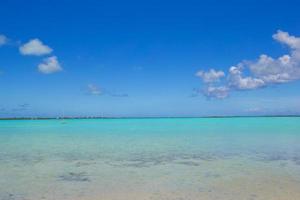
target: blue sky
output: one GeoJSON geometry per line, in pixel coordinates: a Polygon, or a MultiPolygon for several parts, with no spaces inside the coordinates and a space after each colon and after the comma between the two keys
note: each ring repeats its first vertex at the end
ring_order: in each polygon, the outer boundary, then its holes
{"type": "Polygon", "coordinates": [[[153,1],[77,1],[55,0],[27,1],[5,0],[0,3],[0,117],[47,116],[59,116],[63,115],[74,116],[102,115],[109,116],[187,116],[232,115],[295,114],[300,114],[300,23],[299,1],[153,1]]]}

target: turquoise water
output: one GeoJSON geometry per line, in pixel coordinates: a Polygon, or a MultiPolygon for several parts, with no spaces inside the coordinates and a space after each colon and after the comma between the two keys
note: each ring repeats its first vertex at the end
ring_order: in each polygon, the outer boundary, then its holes
{"type": "Polygon", "coordinates": [[[200,199],[254,199],[286,199],[293,200],[300,199],[300,118],[294,117],[261,117],[257,118],[178,118],[170,119],[166,118],[148,119],[94,119],[54,120],[0,120],[0,200],[19,199],[53,199],[57,200],[80,199],[92,200],[97,199],[200,199]]]}

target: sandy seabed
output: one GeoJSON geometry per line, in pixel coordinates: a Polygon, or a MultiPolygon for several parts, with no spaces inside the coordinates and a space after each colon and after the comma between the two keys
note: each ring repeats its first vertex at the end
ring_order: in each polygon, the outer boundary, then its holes
{"type": "Polygon", "coordinates": [[[300,200],[300,118],[265,118],[261,118],[179,119],[120,119],[68,120],[63,124],[58,120],[7,120],[0,121],[0,200],[300,200]]]}
{"type": "Polygon", "coordinates": [[[104,199],[109,200],[219,200],[300,200],[300,166],[288,160],[283,161],[279,160],[272,161],[266,160],[255,160],[248,158],[231,158],[229,159],[199,160],[200,159],[182,159],[167,161],[160,163],[140,163],[140,161],[132,161],[78,160],[41,160],[25,164],[25,163],[13,161],[1,164],[0,177],[0,200],[100,200],[104,199]]]}

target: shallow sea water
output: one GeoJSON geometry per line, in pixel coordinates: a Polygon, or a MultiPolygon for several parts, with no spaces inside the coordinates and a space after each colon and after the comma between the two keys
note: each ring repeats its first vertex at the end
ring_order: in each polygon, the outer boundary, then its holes
{"type": "Polygon", "coordinates": [[[0,200],[135,200],[286,200],[300,200],[300,118],[294,117],[252,117],[250,118],[206,118],[104,119],[51,120],[0,120],[0,200]]]}

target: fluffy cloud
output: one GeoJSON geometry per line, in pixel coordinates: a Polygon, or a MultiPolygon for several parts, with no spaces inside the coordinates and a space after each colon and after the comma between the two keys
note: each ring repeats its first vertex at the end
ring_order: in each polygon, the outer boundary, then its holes
{"type": "Polygon", "coordinates": [[[62,71],[62,68],[59,63],[56,56],[52,56],[50,57],[49,57],[43,60],[43,63],[42,63],[38,65],[38,69],[41,73],[48,74],[49,74],[57,72],[62,71]]]}
{"type": "Polygon", "coordinates": [[[254,76],[261,79],[267,83],[265,84],[279,83],[283,83],[291,81],[300,79],[300,38],[294,36],[290,36],[289,33],[285,32],[279,30],[276,34],[273,35],[273,38],[277,41],[283,44],[288,46],[290,50],[290,54],[283,55],[275,59],[267,55],[263,54],[254,62],[249,62],[245,64],[250,70],[253,75],[254,76]]]}
{"type": "Polygon", "coordinates": [[[261,87],[265,85],[265,82],[262,80],[258,78],[254,78],[249,76],[247,77],[243,77],[242,74],[242,69],[244,69],[240,66],[241,67],[232,66],[229,70],[229,86],[230,86],[237,89],[244,90],[255,89],[261,87]]]}
{"type": "MultiPolygon", "coordinates": [[[[53,50],[53,49],[46,45],[41,41],[38,39],[31,39],[26,43],[20,46],[19,48],[19,52],[23,55],[29,55],[40,56],[50,54],[53,50]]],[[[62,71],[62,68],[59,63],[56,56],[51,56],[49,57],[44,59],[43,62],[38,65],[38,71],[45,74],[49,74],[57,72],[62,71]]],[[[9,40],[5,35],[0,35],[0,46],[7,44],[9,40]]],[[[1,76],[1,72],[0,70],[0,74],[1,76]]]]}
{"type": "Polygon", "coordinates": [[[0,34],[0,46],[4,45],[8,42],[8,38],[4,35],[0,34]]]}
{"type": "Polygon", "coordinates": [[[44,44],[38,39],[33,39],[28,42],[21,46],[20,46],[19,50],[22,55],[30,55],[39,56],[49,54],[54,50],[50,48],[50,47],[44,44]]]}
{"type": "Polygon", "coordinates": [[[289,33],[287,32],[283,32],[285,31],[278,30],[276,34],[273,35],[273,39],[274,39],[283,44],[285,44],[294,49],[300,49],[300,38],[293,36],[289,35],[289,33]]]}
{"type": "Polygon", "coordinates": [[[229,88],[225,86],[209,86],[203,90],[203,93],[206,97],[211,98],[223,99],[227,97],[229,94],[229,88]]]}
{"type": "Polygon", "coordinates": [[[206,96],[210,95],[211,97],[218,98],[222,98],[227,97],[229,92],[233,90],[251,90],[263,87],[266,87],[272,84],[280,84],[296,80],[300,80],[300,37],[291,36],[289,33],[278,30],[273,36],[273,39],[282,44],[287,46],[290,50],[290,53],[281,56],[277,58],[273,58],[270,56],[264,54],[260,55],[258,59],[253,61],[244,61],[240,63],[235,66],[230,67],[226,76],[222,71],[218,71],[211,69],[207,72],[201,71],[196,74],[206,84],[206,88],[203,93],[206,96]],[[215,84],[224,76],[228,78],[220,85],[216,86],[215,84]],[[247,76],[243,75],[247,72],[248,74],[247,76]],[[223,91],[222,95],[218,94],[223,91]]]}
{"type": "Polygon", "coordinates": [[[207,83],[211,83],[214,82],[219,81],[219,79],[225,76],[225,73],[222,71],[217,71],[213,69],[211,69],[207,72],[203,71],[202,70],[197,72],[196,75],[197,76],[201,78],[202,78],[203,81],[207,83]]]}

